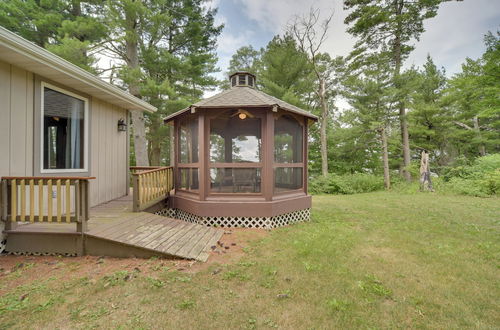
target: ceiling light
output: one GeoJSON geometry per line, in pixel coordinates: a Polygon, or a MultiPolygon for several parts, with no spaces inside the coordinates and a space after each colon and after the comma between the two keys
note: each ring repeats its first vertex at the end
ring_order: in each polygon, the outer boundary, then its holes
{"type": "Polygon", "coordinates": [[[242,112],[238,114],[238,117],[243,120],[246,119],[247,115],[244,113],[242,112]]]}

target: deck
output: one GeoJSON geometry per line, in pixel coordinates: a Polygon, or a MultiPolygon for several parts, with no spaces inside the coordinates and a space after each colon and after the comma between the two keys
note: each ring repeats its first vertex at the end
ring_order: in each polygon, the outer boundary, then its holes
{"type": "Polygon", "coordinates": [[[64,253],[113,256],[118,257],[148,257],[152,256],[165,257],[174,257],[204,261],[208,259],[211,246],[215,245],[223,234],[223,230],[191,223],[145,212],[133,212],[132,197],[130,195],[90,208],[90,218],[88,222],[88,231],[82,234],[77,232],[73,223],[19,223],[16,229],[8,231],[7,250],[13,252],[64,253]],[[39,251],[39,246],[43,246],[44,251],[39,251]]]}

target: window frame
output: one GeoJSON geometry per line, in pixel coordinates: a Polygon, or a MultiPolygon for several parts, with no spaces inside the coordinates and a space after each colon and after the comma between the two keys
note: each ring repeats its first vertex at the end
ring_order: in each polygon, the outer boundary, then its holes
{"type": "Polygon", "coordinates": [[[40,107],[40,130],[39,134],[40,140],[40,173],[43,174],[66,173],[83,173],[89,171],[89,120],[90,122],[89,113],[89,99],[65,89],[43,81],[40,83],[41,88],[40,97],[41,102],[40,107]],[[44,96],[45,88],[47,88],[63,94],[80,100],[84,102],[84,147],[83,145],[84,153],[83,155],[84,159],[84,167],[76,169],[44,169],[44,100],[44,96]]]}

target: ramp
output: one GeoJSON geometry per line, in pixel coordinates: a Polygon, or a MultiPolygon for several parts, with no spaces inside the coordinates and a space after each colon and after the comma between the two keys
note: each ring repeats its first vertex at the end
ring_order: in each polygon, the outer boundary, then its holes
{"type": "MultiPolygon", "coordinates": [[[[111,252],[121,248],[122,250],[119,256],[125,256],[127,253],[127,248],[137,251],[142,255],[159,255],[170,256],[201,261],[207,261],[211,247],[216,244],[223,234],[223,230],[217,229],[166,217],[143,212],[139,212],[128,218],[117,219],[113,222],[90,229],[85,235],[86,237],[106,241],[106,245],[102,246],[98,254],[107,255],[114,254],[111,252]],[[113,247],[112,244],[117,244],[121,247],[113,247]]],[[[97,246],[97,245],[88,243],[86,247],[97,246]]],[[[130,254],[135,254],[131,250],[130,254]]]]}

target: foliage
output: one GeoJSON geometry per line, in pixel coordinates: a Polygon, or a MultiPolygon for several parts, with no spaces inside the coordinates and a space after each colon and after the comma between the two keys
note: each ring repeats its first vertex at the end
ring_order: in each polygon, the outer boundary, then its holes
{"type": "Polygon", "coordinates": [[[108,33],[107,26],[102,15],[102,2],[93,0],[51,0],[47,1],[27,0],[2,0],[0,4],[0,25],[43,47],[73,63],[93,73],[97,73],[96,65],[97,59],[94,53],[96,44],[103,40],[108,33]]]}
{"type": "Polygon", "coordinates": [[[362,173],[357,173],[355,174],[346,174],[342,175],[330,174],[327,177],[319,176],[311,180],[309,184],[309,191],[314,194],[351,194],[371,192],[384,189],[384,183],[382,177],[374,175],[362,173]]]}
{"type": "Polygon", "coordinates": [[[461,164],[442,169],[444,182],[443,185],[444,189],[455,193],[467,195],[478,196],[500,195],[500,154],[494,154],[478,158],[471,164],[461,164]]]}

